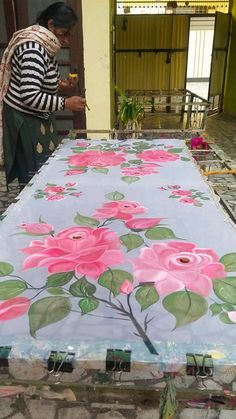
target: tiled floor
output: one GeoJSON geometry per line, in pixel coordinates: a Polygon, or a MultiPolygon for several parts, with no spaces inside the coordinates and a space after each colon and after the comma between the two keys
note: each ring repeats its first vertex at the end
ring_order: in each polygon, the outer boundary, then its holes
{"type": "MultiPolygon", "coordinates": [[[[127,393],[127,403],[123,402],[122,406],[119,401],[112,404],[110,398],[112,394],[114,395],[115,390],[111,390],[104,403],[79,403],[75,402],[35,400],[20,398],[5,398],[0,399],[0,418],[25,419],[115,419],[158,419],[159,416],[156,397],[152,402],[132,403],[131,388],[127,393]]],[[[215,164],[222,168],[224,164],[220,159],[221,157],[231,167],[236,167],[236,120],[222,115],[218,115],[207,119],[206,131],[203,135],[206,139],[214,141],[211,145],[213,150],[215,150],[218,160],[215,164]]],[[[229,205],[231,213],[236,215],[236,176],[230,175],[223,176],[214,176],[210,179],[215,189],[221,197],[224,205],[229,205]]],[[[199,409],[185,409],[175,417],[181,419],[236,419],[236,410],[224,410],[219,404],[219,410],[199,409]]],[[[17,182],[12,183],[7,192],[3,172],[0,172],[0,215],[6,209],[9,204],[13,202],[19,191],[17,182]]]]}

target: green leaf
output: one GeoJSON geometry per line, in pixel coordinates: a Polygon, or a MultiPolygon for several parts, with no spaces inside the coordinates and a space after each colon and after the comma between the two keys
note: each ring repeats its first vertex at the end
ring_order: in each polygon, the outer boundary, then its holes
{"type": "Polygon", "coordinates": [[[56,287],[65,285],[69,282],[70,282],[74,275],[74,271],[69,271],[71,272],[65,272],[53,274],[47,277],[46,287],[56,287]]]}
{"type": "Polygon", "coordinates": [[[47,288],[46,290],[49,294],[54,295],[61,295],[65,294],[65,291],[58,287],[53,287],[51,288],[47,288]]]}
{"type": "Polygon", "coordinates": [[[197,294],[187,291],[181,291],[172,293],[164,298],[163,303],[164,308],[173,315],[175,316],[176,320],[176,324],[175,328],[183,326],[187,324],[192,323],[196,321],[202,317],[207,312],[208,306],[207,301],[201,296],[197,294]]]}
{"type": "Polygon", "coordinates": [[[91,170],[95,173],[99,173],[106,174],[109,172],[109,169],[102,167],[96,167],[98,168],[94,168],[91,170]]]}
{"type": "Polygon", "coordinates": [[[182,152],[183,150],[183,148],[168,148],[168,152],[169,152],[177,154],[182,152]]]}
{"type": "Polygon", "coordinates": [[[209,306],[209,307],[212,313],[212,317],[213,316],[220,314],[223,310],[221,304],[214,303],[209,306]]]}
{"type": "Polygon", "coordinates": [[[142,311],[146,309],[157,302],[158,302],[159,298],[159,295],[154,287],[155,286],[145,285],[139,287],[135,295],[135,297],[138,303],[140,304],[141,308],[142,311]]]}
{"type": "Polygon", "coordinates": [[[230,320],[227,313],[223,312],[225,313],[221,313],[219,316],[219,319],[225,324],[236,324],[230,320]]]}
{"type": "Polygon", "coordinates": [[[220,305],[223,307],[222,308],[226,311],[235,311],[235,308],[232,304],[224,303],[220,305]]]}
{"type": "Polygon", "coordinates": [[[137,234],[128,234],[120,236],[120,239],[122,243],[127,249],[127,251],[130,251],[139,247],[144,243],[144,241],[141,236],[140,236],[137,234]]]}
{"type": "Polygon", "coordinates": [[[141,178],[134,176],[125,176],[121,177],[122,180],[128,184],[131,184],[139,180],[141,178]]]}
{"type": "Polygon", "coordinates": [[[137,164],[138,165],[143,163],[143,161],[141,160],[136,159],[134,160],[129,160],[129,163],[133,164],[137,164]]]}
{"type": "Polygon", "coordinates": [[[216,295],[223,301],[227,303],[234,304],[236,304],[236,277],[231,276],[233,277],[228,277],[221,279],[215,279],[213,282],[213,288],[216,295]]]}
{"type": "Polygon", "coordinates": [[[5,262],[0,262],[0,277],[2,277],[6,276],[10,274],[14,271],[14,267],[10,264],[5,262]]]}
{"type": "Polygon", "coordinates": [[[78,225],[83,226],[87,226],[92,227],[97,226],[99,225],[99,221],[93,218],[81,215],[80,213],[77,213],[74,219],[74,222],[78,225]]]}
{"type": "Polygon", "coordinates": [[[190,161],[190,158],[185,157],[181,157],[181,160],[184,161],[190,161]]]}
{"type": "Polygon", "coordinates": [[[68,316],[71,310],[71,306],[69,298],[63,297],[46,297],[37,301],[32,304],[29,310],[29,316],[30,334],[34,337],[36,337],[36,332],[41,329],[51,324],[58,322],[68,316]]]}
{"type": "Polygon", "coordinates": [[[27,288],[27,286],[25,282],[24,281],[16,280],[8,280],[0,282],[0,300],[5,300],[16,297],[17,296],[24,292],[27,288]]]}
{"type": "Polygon", "coordinates": [[[127,279],[131,282],[133,282],[133,278],[131,274],[128,272],[121,270],[116,269],[112,270],[109,270],[103,273],[99,278],[98,283],[112,292],[115,297],[119,295],[120,293],[120,287],[123,282],[127,279]]]}
{"type": "Polygon", "coordinates": [[[164,227],[155,227],[151,229],[148,229],[145,234],[146,237],[151,240],[163,240],[177,238],[172,230],[168,228],[164,227]]]}
{"type": "Polygon", "coordinates": [[[79,301],[79,306],[83,314],[86,314],[90,312],[95,310],[99,305],[99,301],[94,298],[90,297],[91,298],[84,298],[79,301]]]}
{"type": "Polygon", "coordinates": [[[112,192],[105,195],[106,198],[111,200],[114,201],[118,201],[123,199],[124,197],[125,196],[121,193],[117,191],[113,192],[112,192]]]}
{"type": "Polygon", "coordinates": [[[70,286],[69,291],[73,296],[78,297],[92,296],[96,291],[96,286],[88,281],[87,281],[86,277],[82,277],[79,279],[70,286]]]}
{"type": "Polygon", "coordinates": [[[219,262],[223,264],[225,266],[225,270],[228,272],[232,272],[236,271],[236,253],[229,253],[220,258],[219,262]]]}

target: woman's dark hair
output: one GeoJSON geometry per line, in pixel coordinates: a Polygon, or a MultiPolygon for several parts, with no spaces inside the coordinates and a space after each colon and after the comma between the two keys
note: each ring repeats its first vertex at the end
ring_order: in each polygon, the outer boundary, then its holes
{"type": "Polygon", "coordinates": [[[42,26],[46,28],[48,27],[48,22],[51,18],[55,27],[66,28],[71,28],[77,23],[78,19],[75,13],[72,8],[65,3],[63,2],[57,2],[52,4],[47,8],[40,13],[39,14],[37,18],[37,23],[42,26]]]}

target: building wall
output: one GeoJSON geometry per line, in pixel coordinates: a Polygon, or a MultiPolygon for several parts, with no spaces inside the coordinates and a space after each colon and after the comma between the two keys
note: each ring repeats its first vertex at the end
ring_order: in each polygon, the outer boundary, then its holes
{"type": "MultiPolygon", "coordinates": [[[[111,129],[111,106],[110,81],[111,77],[110,48],[110,0],[82,0],[83,20],[84,48],[85,83],[86,89],[86,95],[87,103],[91,111],[86,110],[87,129],[111,129]]],[[[99,135],[89,135],[90,138],[95,138],[99,135]]]]}
{"type": "Polygon", "coordinates": [[[232,116],[236,117],[236,78],[235,74],[236,68],[236,56],[235,52],[236,38],[236,0],[230,0],[230,10],[232,14],[232,22],[230,39],[229,54],[228,58],[226,78],[225,93],[223,107],[224,112],[232,116]]]}

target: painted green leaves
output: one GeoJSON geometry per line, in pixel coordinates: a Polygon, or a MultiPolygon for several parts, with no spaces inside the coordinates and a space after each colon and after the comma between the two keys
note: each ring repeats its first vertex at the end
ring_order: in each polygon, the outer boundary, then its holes
{"type": "Polygon", "coordinates": [[[0,277],[3,277],[9,275],[13,272],[14,268],[11,264],[4,262],[0,262],[0,277]]]}
{"type": "Polygon", "coordinates": [[[25,282],[18,280],[7,280],[5,281],[1,281],[0,284],[0,300],[5,300],[13,298],[23,293],[27,288],[27,286],[25,282]]]}
{"type": "Polygon", "coordinates": [[[175,292],[170,294],[163,299],[163,305],[165,309],[175,317],[176,321],[176,328],[196,321],[206,314],[208,307],[207,301],[201,296],[197,294],[187,291],[181,291],[175,292]]]}
{"type": "Polygon", "coordinates": [[[111,291],[114,296],[115,297],[119,295],[120,293],[120,288],[123,282],[128,279],[131,282],[133,282],[133,278],[131,274],[128,272],[121,270],[117,269],[113,269],[113,270],[109,269],[109,270],[103,273],[99,278],[98,282],[102,287],[106,288],[111,291]]]}
{"type": "Polygon", "coordinates": [[[157,302],[158,302],[159,298],[159,296],[154,286],[148,285],[143,285],[145,286],[140,286],[136,292],[135,297],[140,306],[142,311],[145,310],[157,302]]]}
{"type": "Polygon", "coordinates": [[[151,240],[158,240],[175,239],[180,239],[176,237],[174,233],[170,228],[158,226],[151,229],[148,229],[145,234],[146,237],[151,240]]]}
{"type": "Polygon", "coordinates": [[[71,309],[71,305],[70,300],[66,297],[61,297],[46,297],[34,302],[31,306],[28,313],[29,317],[30,333],[33,337],[36,337],[36,332],[41,329],[52,324],[60,321],[69,315],[71,309]]]}
{"type": "Polygon", "coordinates": [[[225,266],[225,270],[228,272],[232,272],[236,271],[236,253],[231,253],[224,255],[219,261],[225,266]]]}

